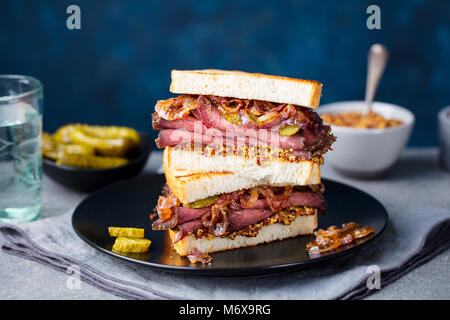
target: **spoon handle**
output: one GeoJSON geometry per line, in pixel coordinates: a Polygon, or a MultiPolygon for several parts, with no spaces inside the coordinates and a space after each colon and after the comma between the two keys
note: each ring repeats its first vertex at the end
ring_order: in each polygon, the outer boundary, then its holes
{"type": "Polygon", "coordinates": [[[365,115],[369,114],[371,110],[373,100],[381,77],[384,71],[388,58],[389,54],[387,48],[380,44],[373,44],[369,50],[368,61],[365,102],[366,104],[365,115]]]}

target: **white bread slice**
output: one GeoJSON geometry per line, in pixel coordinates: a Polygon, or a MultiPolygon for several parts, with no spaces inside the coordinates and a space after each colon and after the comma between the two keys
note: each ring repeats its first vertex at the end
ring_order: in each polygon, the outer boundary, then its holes
{"type": "Polygon", "coordinates": [[[186,94],[190,94],[213,95],[225,97],[230,97],[242,99],[250,99],[292,104],[316,109],[319,105],[321,94],[322,84],[316,81],[296,79],[285,77],[267,75],[255,73],[249,73],[238,71],[229,71],[208,69],[206,70],[172,70],[171,76],[172,80],[170,87],[171,93],[186,94]]]}
{"type": "Polygon", "coordinates": [[[166,147],[163,156],[163,168],[167,182],[175,196],[184,204],[218,194],[231,192],[260,185],[275,185],[273,186],[318,184],[321,182],[320,175],[320,166],[311,161],[289,162],[274,161],[270,162],[264,162],[259,166],[251,159],[235,156],[204,156],[192,151],[182,150],[166,147]]]}
{"type": "MultiPolygon", "coordinates": [[[[317,227],[317,214],[309,215],[299,216],[288,225],[277,223],[262,227],[255,237],[247,237],[239,235],[234,238],[236,239],[217,237],[209,240],[205,237],[199,239],[191,235],[190,235],[172,245],[179,255],[184,256],[191,254],[194,247],[202,253],[210,253],[234,249],[243,247],[254,246],[259,244],[272,242],[277,240],[281,240],[302,235],[310,235],[317,227]]],[[[169,230],[169,233],[172,243],[175,236],[176,231],[169,230]]]]}

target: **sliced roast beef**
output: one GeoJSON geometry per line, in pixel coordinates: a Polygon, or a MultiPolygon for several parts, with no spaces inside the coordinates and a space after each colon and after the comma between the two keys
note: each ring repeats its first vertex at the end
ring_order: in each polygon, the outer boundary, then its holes
{"type": "MultiPolygon", "coordinates": [[[[322,212],[326,212],[326,201],[322,194],[310,192],[295,192],[295,191],[290,194],[286,203],[284,207],[291,207],[306,206],[316,208],[322,212]]],[[[252,203],[251,209],[259,209],[268,208],[268,204],[266,199],[258,199],[252,203]]],[[[247,200],[249,197],[247,195],[247,200]]]]}
{"type": "MultiPolygon", "coordinates": [[[[249,225],[257,223],[262,220],[269,217],[274,214],[271,210],[267,209],[246,209],[244,210],[236,211],[228,213],[228,219],[229,223],[228,227],[225,231],[232,232],[241,229],[249,225]]],[[[201,228],[205,226],[201,219],[191,221],[187,222],[178,225],[178,230],[175,237],[174,242],[178,242],[184,238],[190,233],[194,233],[201,228]]],[[[222,235],[226,233],[223,232],[222,235]]]]}
{"type": "Polygon", "coordinates": [[[259,222],[275,214],[269,209],[245,209],[243,210],[230,212],[228,215],[229,223],[229,227],[228,231],[231,232],[236,231],[248,226],[259,222]]]}
{"type": "MultiPolygon", "coordinates": [[[[158,226],[158,229],[167,229],[196,220],[202,221],[202,216],[205,220],[209,221],[206,216],[211,210],[211,206],[203,208],[198,208],[176,207],[174,211],[177,220],[171,219],[165,222],[158,220],[154,224],[154,228],[158,226]]],[[[324,213],[327,209],[325,198],[320,193],[294,191],[289,196],[283,208],[288,207],[302,207],[304,206],[316,208],[320,211],[324,213]]],[[[238,207],[233,211],[229,212],[229,223],[231,230],[234,224],[231,217],[235,212],[244,212],[244,214],[249,214],[252,212],[255,214],[266,214],[266,211],[270,211],[273,215],[273,211],[269,209],[268,203],[266,199],[258,199],[251,203],[251,207],[249,208],[242,206],[238,207]]],[[[250,196],[244,195],[244,200],[248,201],[250,196]]],[[[204,222],[202,226],[208,226],[204,222]]],[[[231,196],[234,193],[226,194],[231,196]]],[[[247,218],[242,218],[245,222],[247,218]]]]}
{"type": "Polygon", "coordinates": [[[178,223],[180,224],[201,218],[204,214],[208,213],[211,209],[211,207],[198,208],[178,207],[176,209],[175,207],[175,212],[178,217],[178,223]]]}
{"type": "Polygon", "coordinates": [[[161,217],[152,223],[152,229],[155,230],[167,230],[175,227],[178,223],[177,215],[172,215],[172,216],[165,220],[162,218],[161,217]]]}
{"type": "MultiPolygon", "coordinates": [[[[198,110],[201,115],[200,120],[208,127],[212,127],[223,131],[227,131],[237,136],[242,136],[257,137],[260,143],[267,143],[271,145],[278,140],[280,148],[289,149],[295,149],[326,152],[335,139],[330,133],[330,127],[324,124],[318,114],[306,108],[302,108],[300,112],[294,105],[281,105],[270,111],[262,116],[267,118],[267,121],[263,121],[263,125],[255,125],[249,118],[241,124],[235,124],[228,121],[221,115],[217,108],[210,108],[206,102],[207,98],[203,96],[199,96],[197,100],[198,110]],[[277,131],[287,125],[293,125],[300,128],[299,133],[291,136],[280,136],[277,131]],[[277,118],[277,124],[267,125],[271,116],[277,118]]],[[[241,108],[240,115],[242,120],[245,112],[241,108]]]]}
{"type": "Polygon", "coordinates": [[[175,243],[186,237],[189,233],[197,231],[199,228],[203,227],[201,218],[193,221],[186,222],[177,226],[178,230],[176,233],[175,237],[174,242],[175,243]]]}
{"type": "MultiPolygon", "coordinates": [[[[164,148],[168,146],[175,146],[183,144],[189,144],[193,142],[200,145],[206,146],[206,145],[214,149],[223,146],[231,147],[248,146],[255,147],[260,146],[264,146],[267,144],[258,143],[258,140],[250,137],[237,136],[233,139],[223,135],[221,133],[214,136],[187,131],[180,129],[164,129],[160,131],[156,144],[160,148],[164,148]]],[[[303,150],[298,146],[301,144],[302,139],[283,139],[286,138],[293,138],[291,137],[282,137],[278,142],[272,143],[269,145],[275,149],[288,149],[292,155],[297,155],[304,160],[309,160],[311,157],[311,152],[303,150]]]]}
{"type": "MultiPolygon", "coordinates": [[[[202,142],[201,139],[208,141],[213,137],[220,139],[226,138],[229,142],[237,139],[242,141],[249,140],[252,145],[268,145],[284,149],[304,150],[304,138],[298,134],[290,136],[285,136],[279,135],[277,131],[252,129],[233,124],[224,119],[223,120],[234,127],[223,129],[212,127],[208,128],[201,122],[193,117],[189,116],[182,119],[170,121],[161,118],[154,114],[152,122],[154,130],[160,130],[159,145],[163,145],[162,141],[167,137],[161,137],[162,134],[166,135],[169,133],[162,133],[167,129],[172,129],[170,135],[182,136],[183,134],[188,140],[188,135],[182,132],[178,133],[174,131],[187,131],[192,133],[189,137],[196,142],[202,142]],[[194,136],[193,132],[202,133],[194,136]]],[[[177,141],[172,139],[171,144],[177,141]]],[[[173,144],[168,145],[172,146],[173,144]]]]}
{"type": "MultiPolygon", "coordinates": [[[[182,95],[176,98],[159,101],[155,108],[156,112],[151,120],[155,130],[174,129],[181,129],[191,132],[199,132],[206,137],[202,140],[211,140],[211,137],[226,136],[226,141],[243,138],[259,145],[267,145],[282,149],[301,150],[311,152],[312,155],[325,153],[336,139],[330,132],[330,127],[324,124],[318,114],[308,108],[286,104],[280,104],[263,101],[247,100],[209,96],[182,95]],[[281,136],[277,132],[286,125],[293,125],[300,128],[299,132],[291,136],[281,136]],[[221,112],[229,114],[234,112],[239,118],[240,124],[233,123],[225,119],[221,112]],[[252,116],[258,115],[258,122],[254,120],[252,116]]],[[[160,133],[159,147],[173,146],[176,141],[173,137],[175,133],[160,133]]],[[[182,133],[178,135],[188,136],[182,133]]]]}

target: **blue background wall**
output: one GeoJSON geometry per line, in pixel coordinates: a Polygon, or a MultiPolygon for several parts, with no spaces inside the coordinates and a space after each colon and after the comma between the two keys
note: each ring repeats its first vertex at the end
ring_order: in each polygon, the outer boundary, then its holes
{"type": "Polygon", "coordinates": [[[156,100],[169,97],[170,69],[175,68],[223,68],[315,79],[324,83],[322,103],[351,99],[362,99],[364,95],[367,51],[372,43],[381,42],[391,50],[391,58],[377,95],[377,100],[399,104],[412,110],[418,118],[410,146],[437,145],[436,121],[437,111],[450,103],[450,1],[261,1],[143,1],[131,0],[127,1],[1,0],[0,5],[0,72],[32,75],[42,80],[45,87],[44,129],[50,131],[67,122],[128,125],[150,132],[150,117],[156,100]],[[82,29],[78,31],[66,29],[66,7],[71,4],[79,4],[82,15],[82,29]],[[366,25],[366,7],[372,3],[381,6],[382,30],[367,30],[366,25]]]}

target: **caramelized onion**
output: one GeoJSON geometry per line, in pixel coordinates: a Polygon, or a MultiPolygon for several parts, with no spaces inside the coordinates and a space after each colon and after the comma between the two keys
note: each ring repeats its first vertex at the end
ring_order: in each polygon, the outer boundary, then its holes
{"type": "Polygon", "coordinates": [[[227,212],[230,210],[234,211],[240,209],[239,196],[245,191],[240,191],[231,193],[222,194],[216,202],[211,206],[211,210],[206,214],[202,216],[202,225],[207,228],[217,236],[223,235],[228,231],[229,225],[229,221],[227,212]]]}
{"type": "Polygon", "coordinates": [[[223,204],[221,205],[214,205],[211,210],[211,217],[209,229],[217,236],[219,236],[225,234],[227,230],[229,224],[227,216],[226,208],[227,204],[223,204]]]}
{"type": "Polygon", "coordinates": [[[277,205],[278,210],[279,210],[285,207],[287,201],[291,193],[292,193],[293,187],[294,186],[290,185],[285,187],[284,187],[283,191],[281,195],[277,197],[277,199],[279,202],[278,207],[277,205]]]}
{"type": "Polygon", "coordinates": [[[228,213],[224,210],[221,210],[218,218],[218,222],[216,222],[216,223],[213,230],[214,235],[219,236],[221,236],[225,234],[228,230],[229,224],[229,220],[227,214],[228,213]]]}
{"type": "Polygon", "coordinates": [[[307,243],[306,248],[309,254],[315,254],[322,253],[330,251],[337,249],[342,246],[349,244],[356,240],[367,236],[374,233],[374,230],[368,226],[363,227],[353,222],[348,223],[344,223],[341,228],[334,226],[329,226],[326,230],[320,229],[314,233],[316,237],[314,241],[307,243]]]}
{"type": "Polygon", "coordinates": [[[280,196],[279,194],[277,197],[274,193],[272,188],[265,186],[261,186],[263,187],[257,187],[258,191],[265,197],[268,205],[273,212],[277,212],[282,209],[285,205],[293,189],[293,187],[291,186],[284,187],[283,191],[280,196]]]}
{"type": "Polygon", "coordinates": [[[156,208],[157,213],[159,218],[151,224],[154,230],[166,230],[172,228],[176,226],[178,222],[178,215],[176,214],[174,209],[180,205],[180,201],[174,196],[170,189],[163,187],[163,193],[166,196],[159,196],[158,201],[156,208]]]}
{"type": "Polygon", "coordinates": [[[270,209],[275,212],[276,205],[275,201],[276,201],[273,191],[269,188],[265,186],[260,186],[262,187],[257,187],[258,191],[264,196],[270,209]]]}
{"type": "Polygon", "coordinates": [[[256,200],[258,200],[259,196],[259,194],[258,189],[254,188],[253,188],[251,189],[250,190],[250,196],[249,200],[246,200],[246,195],[244,194],[239,197],[239,200],[241,204],[244,208],[252,208],[253,205],[256,200]]]}
{"type": "Polygon", "coordinates": [[[207,228],[209,229],[212,228],[213,224],[214,223],[212,219],[213,219],[212,211],[209,211],[207,214],[203,215],[201,219],[202,221],[202,225],[207,228]]]}
{"type": "Polygon", "coordinates": [[[215,96],[209,96],[210,99],[216,104],[220,112],[227,114],[230,113],[236,113],[240,108],[247,107],[250,101],[248,100],[232,98],[219,97],[215,96]]]}
{"type": "Polygon", "coordinates": [[[180,204],[179,200],[172,194],[169,194],[168,197],[161,196],[158,198],[158,202],[157,207],[156,207],[159,218],[163,221],[168,220],[172,217],[173,213],[173,208],[179,206],[180,204]]]}
{"type": "Polygon", "coordinates": [[[248,111],[256,115],[261,115],[277,107],[277,105],[273,103],[267,101],[255,100],[251,100],[253,101],[249,104],[248,111]]]}
{"type": "Polygon", "coordinates": [[[210,100],[206,97],[201,95],[197,98],[197,104],[198,108],[197,110],[200,116],[200,118],[202,122],[206,127],[210,128],[213,126],[212,115],[212,104],[210,100]]]}
{"type": "Polygon", "coordinates": [[[186,115],[193,109],[197,108],[196,101],[196,96],[186,95],[182,95],[175,98],[164,100],[159,100],[155,106],[155,110],[160,117],[169,120],[181,119],[186,115]]]}

